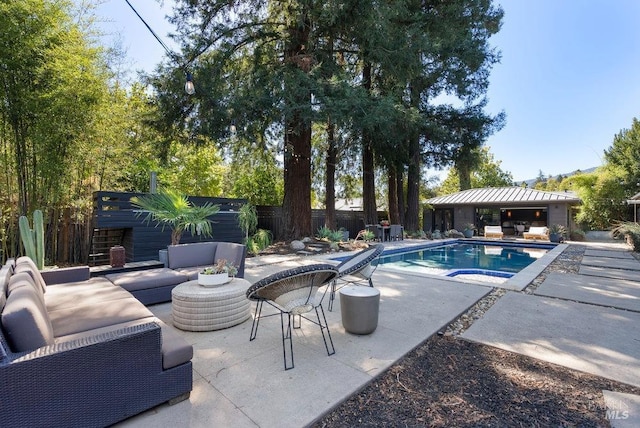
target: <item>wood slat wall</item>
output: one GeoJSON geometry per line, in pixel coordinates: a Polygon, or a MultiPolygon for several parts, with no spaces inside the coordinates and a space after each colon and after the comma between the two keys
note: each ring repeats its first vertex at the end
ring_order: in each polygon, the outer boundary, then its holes
{"type": "MultiPolygon", "coordinates": [[[[104,255],[108,256],[110,246],[121,245],[125,247],[127,263],[146,260],[156,260],[158,256],[158,250],[163,249],[171,242],[171,236],[170,229],[153,223],[148,224],[144,222],[144,215],[138,215],[139,211],[131,205],[131,197],[145,195],[140,193],[108,192],[94,192],[94,233],[92,241],[92,256],[89,261],[92,264],[104,264],[105,260],[104,255]],[[112,240],[107,240],[109,247],[95,245],[101,240],[100,235],[105,234],[113,236],[119,233],[121,237],[120,243],[116,243],[112,240]],[[111,232],[102,232],[106,230],[111,232]]],[[[237,222],[238,210],[246,201],[240,199],[220,198],[188,197],[194,205],[201,205],[207,202],[220,205],[220,212],[212,217],[213,225],[213,232],[212,237],[193,236],[188,232],[184,232],[180,243],[188,243],[206,241],[243,242],[244,235],[237,222]]]]}

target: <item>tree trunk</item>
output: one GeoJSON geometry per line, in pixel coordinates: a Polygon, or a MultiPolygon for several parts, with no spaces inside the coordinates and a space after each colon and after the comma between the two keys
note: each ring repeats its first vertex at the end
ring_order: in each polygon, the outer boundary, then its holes
{"type": "Polygon", "coordinates": [[[389,220],[391,224],[400,224],[400,218],[398,202],[397,185],[396,178],[397,180],[397,175],[395,166],[393,166],[388,169],[388,200],[389,220]]]}
{"type": "Polygon", "coordinates": [[[420,146],[418,137],[416,136],[411,138],[409,145],[409,161],[407,177],[407,208],[405,216],[405,230],[412,231],[416,231],[420,228],[418,227],[419,195],[420,171],[420,146]]]}
{"type": "MultiPolygon", "coordinates": [[[[290,108],[291,113],[285,118],[284,161],[284,187],[283,210],[284,239],[290,240],[312,235],[311,208],[311,126],[308,115],[302,114],[311,108],[311,95],[309,91],[298,90],[292,96],[290,108]]],[[[289,40],[285,47],[284,54],[285,67],[295,67],[307,73],[311,70],[310,58],[306,52],[309,37],[310,25],[308,14],[302,9],[299,17],[289,29],[289,40]]]]}
{"type": "MultiPolygon", "coordinates": [[[[362,136],[363,193],[363,204],[364,220],[365,224],[375,224],[378,222],[377,215],[377,211],[375,195],[374,157],[369,134],[365,131],[362,136]]],[[[363,69],[363,86],[368,92],[371,88],[371,65],[366,63],[363,69]]]]}
{"type": "Polygon", "coordinates": [[[471,189],[471,172],[470,165],[466,162],[460,162],[456,164],[456,169],[458,173],[459,181],[459,190],[461,191],[471,189]]]}
{"type": "Polygon", "coordinates": [[[397,177],[396,178],[397,192],[396,190],[397,197],[397,201],[399,216],[399,224],[404,225],[405,223],[405,214],[406,206],[405,208],[404,187],[404,175],[403,168],[401,168],[396,170],[397,177]]]}
{"type": "Polygon", "coordinates": [[[330,119],[327,121],[327,131],[328,147],[326,157],[325,196],[325,227],[335,231],[336,228],[335,194],[335,173],[337,157],[337,150],[335,140],[335,128],[330,119]]]}

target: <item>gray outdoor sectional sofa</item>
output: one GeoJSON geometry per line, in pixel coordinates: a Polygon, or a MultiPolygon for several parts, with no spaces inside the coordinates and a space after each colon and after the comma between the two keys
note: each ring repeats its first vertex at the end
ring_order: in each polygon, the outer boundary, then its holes
{"type": "Polygon", "coordinates": [[[158,319],[132,294],[103,277],[90,278],[88,266],[39,272],[30,258],[22,257],[8,262],[0,269],[0,425],[10,427],[98,427],[110,425],[165,402],[176,402],[187,398],[192,388],[192,347],[173,330],[158,319]]]}
{"type": "Polygon", "coordinates": [[[246,246],[241,244],[225,242],[199,242],[195,243],[172,245],[168,246],[168,266],[163,268],[147,269],[147,270],[107,274],[105,278],[128,291],[145,305],[167,302],[171,301],[171,290],[177,285],[186,281],[197,279],[198,274],[204,267],[213,266],[219,259],[224,259],[238,267],[237,277],[244,278],[246,251],[246,246]]]}

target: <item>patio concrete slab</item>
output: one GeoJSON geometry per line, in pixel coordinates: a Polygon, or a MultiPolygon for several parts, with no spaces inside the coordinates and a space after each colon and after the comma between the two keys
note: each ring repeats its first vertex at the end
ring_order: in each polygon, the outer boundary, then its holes
{"type": "Polygon", "coordinates": [[[544,281],[535,291],[535,295],[554,297],[598,305],[630,310],[640,312],[640,282],[618,279],[576,274],[554,272],[547,275],[544,281]]]}
{"type": "Polygon", "coordinates": [[[630,251],[618,250],[620,251],[614,250],[606,250],[586,248],[584,254],[585,256],[596,257],[613,258],[630,259],[634,259],[634,258],[630,251]]]}
{"type": "Polygon", "coordinates": [[[588,275],[605,277],[610,278],[615,278],[633,281],[640,281],[640,272],[634,270],[630,270],[620,269],[613,267],[607,267],[591,266],[581,265],[579,269],[578,273],[582,275],[588,275]]]}
{"type": "MultiPolygon", "coordinates": [[[[373,277],[374,284],[381,292],[380,310],[378,327],[372,334],[360,336],[347,333],[341,324],[340,303],[336,298],[333,312],[325,311],[336,353],[328,357],[319,327],[303,319],[301,328],[293,331],[294,369],[284,371],[280,318],[275,310],[265,305],[262,315],[271,313],[278,315],[261,319],[256,339],[249,342],[252,319],[228,329],[209,332],[187,332],[176,330],[194,346],[194,388],[190,399],[172,406],[159,406],[124,422],[121,426],[161,426],[204,427],[213,426],[296,427],[308,425],[365,385],[430,336],[438,331],[488,293],[492,288],[442,279],[377,270],[373,277]]],[[[293,258],[280,263],[247,263],[244,277],[252,283],[271,273],[302,264],[323,262],[310,258],[293,258]]],[[[156,316],[171,326],[171,303],[150,306],[156,316]]]]}
{"type": "Polygon", "coordinates": [[[606,407],[606,415],[612,428],[636,428],[640,426],[640,396],[636,395],[604,390],[603,394],[606,407]]]}
{"type": "Polygon", "coordinates": [[[640,332],[637,328],[640,322],[640,313],[621,310],[550,298],[512,292],[508,292],[491,307],[487,313],[462,334],[464,338],[585,372],[640,387],[640,332]]]}
{"type": "Polygon", "coordinates": [[[620,269],[629,270],[640,271],[640,261],[633,258],[631,259],[621,259],[602,257],[587,256],[585,255],[581,262],[582,265],[599,267],[620,269]]]}

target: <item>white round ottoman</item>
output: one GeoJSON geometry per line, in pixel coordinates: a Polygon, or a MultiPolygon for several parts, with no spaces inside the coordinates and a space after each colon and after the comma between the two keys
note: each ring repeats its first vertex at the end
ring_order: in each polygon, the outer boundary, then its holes
{"type": "Polygon", "coordinates": [[[342,321],[343,326],[347,332],[363,335],[372,333],[377,327],[379,310],[380,292],[376,288],[365,286],[346,286],[339,289],[342,321]]]}
{"type": "Polygon", "coordinates": [[[229,283],[215,287],[204,287],[198,284],[197,280],[184,282],[172,289],[172,313],[174,326],[180,329],[190,331],[209,331],[227,328],[241,323],[250,318],[250,303],[245,294],[251,284],[243,279],[235,278],[229,283]]]}

